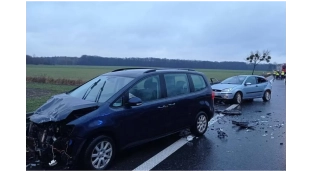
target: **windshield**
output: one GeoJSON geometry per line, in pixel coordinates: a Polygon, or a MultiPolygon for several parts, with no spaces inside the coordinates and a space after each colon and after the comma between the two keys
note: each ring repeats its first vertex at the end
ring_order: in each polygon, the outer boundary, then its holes
{"type": "Polygon", "coordinates": [[[121,89],[131,81],[133,80],[133,78],[116,76],[106,76],[102,75],[95,78],[69,93],[69,95],[74,97],[79,98],[90,101],[96,101],[101,103],[105,102],[117,92],[121,89]]]}
{"type": "Polygon", "coordinates": [[[221,82],[223,84],[242,84],[246,78],[246,76],[234,76],[229,78],[228,78],[221,82]]]}

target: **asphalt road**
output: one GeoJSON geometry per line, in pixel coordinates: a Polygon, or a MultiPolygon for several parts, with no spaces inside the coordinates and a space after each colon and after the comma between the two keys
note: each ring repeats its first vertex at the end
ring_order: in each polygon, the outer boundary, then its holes
{"type": "MultiPolygon", "coordinates": [[[[184,136],[175,135],[146,144],[123,152],[116,159],[113,165],[108,169],[113,170],[133,170],[141,166],[146,170],[225,170],[286,170],[286,87],[283,81],[277,80],[273,83],[272,98],[270,102],[263,102],[262,99],[257,99],[252,102],[247,102],[236,108],[243,113],[240,115],[217,115],[218,120],[214,120],[210,125],[208,130],[204,136],[199,138],[195,138],[181,146],[176,151],[172,150],[178,146],[175,142],[183,140],[187,141],[184,136]],[[235,121],[246,121],[255,127],[247,129],[232,124],[233,119],[235,121]],[[223,138],[218,136],[217,128],[221,128],[223,132],[227,135],[223,138]]],[[[225,109],[231,104],[223,106],[215,106],[220,109],[225,109]]]]}

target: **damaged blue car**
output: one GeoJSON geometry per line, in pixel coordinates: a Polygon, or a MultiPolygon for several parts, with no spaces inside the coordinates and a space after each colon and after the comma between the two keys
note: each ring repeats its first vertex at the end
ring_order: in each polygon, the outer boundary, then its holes
{"type": "Polygon", "coordinates": [[[68,92],[54,96],[30,115],[27,116],[26,133],[26,166],[38,166],[42,169],[76,169],[99,170],[107,169],[110,165],[119,151],[166,136],[176,133],[189,128],[194,135],[201,136],[206,132],[209,120],[214,116],[214,94],[206,77],[202,73],[187,69],[164,69],[142,68],[124,68],[103,74],[68,92]]]}

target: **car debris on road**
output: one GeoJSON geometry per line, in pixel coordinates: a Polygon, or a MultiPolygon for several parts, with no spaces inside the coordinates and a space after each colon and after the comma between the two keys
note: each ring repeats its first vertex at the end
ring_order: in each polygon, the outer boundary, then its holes
{"type": "Polygon", "coordinates": [[[215,112],[219,114],[234,115],[240,115],[243,113],[239,110],[220,110],[216,109],[215,112]]]}
{"type": "Polygon", "coordinates": [[[251,129],[255,126],[259,124],[256,122],[252,123],[248,122],[242,122],[234,121],[233,119],[232,124],[233,124],[242,128],[244,128],[249,129],[247,128],[251,129]]]}
{"type": "Polygon", "coordinates": [[[222,128],[217,128],[218,138],[222,139],[223,138],[228,137],[228,135],[224,132],[223,132],[222,128]]]}
{"type": "Polygon", "coordinates": [[[226,110],[222,112],[222,114],[233,115],[240,115],[243,113],[239,110],[232,110],[228,111],[226,110]]]}

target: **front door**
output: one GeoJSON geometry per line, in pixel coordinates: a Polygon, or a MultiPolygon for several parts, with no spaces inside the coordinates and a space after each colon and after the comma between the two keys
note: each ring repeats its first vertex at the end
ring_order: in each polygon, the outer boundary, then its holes
{"type": "Polygon", "coordinates": [[[245,83],[245,87],[244,88],[245,96],[244,94],[245,98],[244,99],[252,98],[256,98],[257,97],[259,93],[259,89],[257,83],[256,77],[254,76],[250,76],[246,79],[245,83]]]}
{"type": "Polygon", "coordinates": [[[144,79],[140,81],[132,87],[129,91],[129,98],[136,96],[142,100],[142,104],[138,106],[126,107],[118,108],[120,115],[120,123],[118,131],[119,136],[128,144],[130,143],[144,140],[149,139],[162,134],[167,131],[164,125],[164,118],[166,118],[168,109],[166,101],[162,96],[159,75],[155,75],[144,79]]]}

